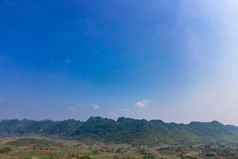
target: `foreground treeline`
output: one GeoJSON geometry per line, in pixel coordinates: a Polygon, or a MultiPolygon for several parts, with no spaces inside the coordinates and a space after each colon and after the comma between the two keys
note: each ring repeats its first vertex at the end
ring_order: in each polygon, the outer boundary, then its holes
{"type": "Polygon", "coordinates": [[[53,137],[57,138],[58,137],[65,139],[75,139],[80,141],[91,142],[118,143],[141,144],[148,144],[173,143],[181,144],[204,143],[227,143],[238,142],[238,127],[230,125],[226,126],[216,121],[210,122],[192,122],[189,124],[166,123],[160,120],[153,120],[149,121],[145,120],[139,120],[121,117],[117,121],[110,119],[98,117],[91,117],[85,122],[71,119],[63,121],[55,121],[47,120],[41,121],[25,120],[2,120],[0,123],[0,137],[25,136],[35,135],[40,136],[53,137]]]}

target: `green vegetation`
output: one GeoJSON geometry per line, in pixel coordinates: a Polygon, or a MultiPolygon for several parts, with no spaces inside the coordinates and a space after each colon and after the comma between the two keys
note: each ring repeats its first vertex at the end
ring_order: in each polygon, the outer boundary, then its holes
{"type": "Polygon", "coordinates": [[[198,159],[196,157],[188,156],[182,156],[181,159],[198,159]]]}
{"type": "Polygon", "coordinates": [[[154,155],[150,154],[148,155],[146,155],[142,158],[145,159],[154,159],[156,157],[154,155]]]}
{"type": "Polygon", "coordinates": [[[0,153],[7,153],[13,150],[9,147],[2,147],[4,148],[0,148],[0,153]]]}
{"type": "Polygon", "coordinates": [[[217,155],[222,156],[234,156],[234,155],[229,149],[223,148],[225,149],[217,148],[205,148],[204,151],[208,151],[215,152],[217,155]]]}
{"type": "Polygon", "coordinates": [[[56,144],[56,142],[44,139],[30,138],[22,138],[12,141],[8,142],[8,145],[23,146],[33,145],[42,146],[51,146],[49,145],[56,146],[62,146],[62,143],[57,142],[56,144]]]}
{"type": "MultiPolygon", "coordinates": [[[[56,122],[49,120],[39,121],[25,120],[2,120],[0,123],[0,137],[11,137],[30,136],[35,135],[43,137],[58,138],[62,139],[75,140],[91,144],[101,142],[109,144],[113,143],[116,144],[125,143],[134,145],[143,144],[152,144],[156,145],[161,144],[186,144],[188,145],[202,143],[207,144],[238,143],[238,133],[236,133],[237,128],[234,126],[226,126],[216,121],[207,123],[197,122],[192,122],[189,124],[166,123],[160,120],[153,120],[149,121],[145,120],[139,120],[121,117],[117,121],[110,119],[98,117],[91,117],[85,122],[78,121],[73,119],[62,121],[56,121],[56,122]]],[[[39,141],[42,143],[35,143],[38,144],[44,144],[44,141],[39,141]]]]}
{"type": "Polygon", "coordinates": [[[83,157],[79,157],[78,159],[92,159],[88,156],[81,156],[83,157]]]}
{"type": "Polygon", "coordinates": [[[192,159],[211,158],[209,157],[218,158],[238,158],[238,144],[217,144],[207,145],[203,144],[185,145],[172,145],[168,144],[152,145],[134,145],[136,146],[125,144],[110,144],[100,143],[92,144],[83,142],[68,140],[63,140],[59,141],[50,139],[34,138],[21,138],[13,139],[9,138],[7,139],[2,139],[0,145],[0,159],[109,159],[113,158],[120,159],[182,159],[192,159]]]}

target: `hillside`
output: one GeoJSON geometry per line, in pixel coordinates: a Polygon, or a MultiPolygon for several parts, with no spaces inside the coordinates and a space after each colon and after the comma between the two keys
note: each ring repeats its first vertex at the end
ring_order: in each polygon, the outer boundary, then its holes
{"type": "Polygon", "coordinates": [[[0,121],[0,137],[29,136],[43,136],[67,139],[74,139],[85,142],[94,142],[117,143],[144,144],[157,144],[162,143],[181,144],[204,143],[231,143],[238,142],[238,133],[236,133],[237,127],[233,126],[226,126],[216,121],[210,122],[192,122],[189,124],[166,123],[161,120],[153,120],[149,121],[120,117],[117,121],[110,119],[99,117],[91,117],[85,122],[71,119],[63,121],[55,121],[47,120],[41,121],[25,120],[4,120],[0,121]]]}
{"type": "Polygon", "coordinates": [[[227,128],[235,134],[238,135],[238,126],[230,125],[226,125],[227,128]]]}

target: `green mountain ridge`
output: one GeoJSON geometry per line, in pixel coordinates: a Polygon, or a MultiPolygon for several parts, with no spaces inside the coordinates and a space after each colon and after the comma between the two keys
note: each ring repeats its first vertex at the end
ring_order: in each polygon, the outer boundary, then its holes
{"type": "Polygon", "coordinates": [[[178,144],[211,143],[238,143],[238,127],[231,125],[224,125],[216,121],[208,122],[192,122],[188,124],[166,123],[161,120],[152,120],[148,121],[143,119],[141,120],[129,118],[121,117],[116,120],[99,117],[90,117],[87,121],[83,122],[78,120],[71,119],[62,121],[54,121],[48,120],[38,121],[23,119],[25,120],[4,120],[0,121],[0,137],[32,136],[33,135],[66,139],[72,139],[84,142],[93,142],[116,143],[145,144],[161,144],[159,143],[178,144]]]}

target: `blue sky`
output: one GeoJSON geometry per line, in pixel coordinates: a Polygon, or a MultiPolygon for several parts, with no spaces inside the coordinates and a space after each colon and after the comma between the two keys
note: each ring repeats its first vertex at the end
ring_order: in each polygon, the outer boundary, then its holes
{"type": "Polygon", "coordinates": [[[203,0],[193,1],[187,0],[175,1],[171,0],[131,1],[105,1],[67,0],[37,1],[31,0],[21,1],[2,0],[0,6],[0,119],[25,118],[39,120],[45,119],[62,120],[71,118],[85,120],[92,116],[101,116],[115,119],[120,116],[150,119],[161,119],[168,122],[189,122],[194,120],[205,121],[215,120],[238,125],[238,101],[237,97],[238,91],[238,52],[238,29],[238,13],[237,9],[238,3],[234,0],[223,1],[219,0],[207,1],[203,0]]]}

